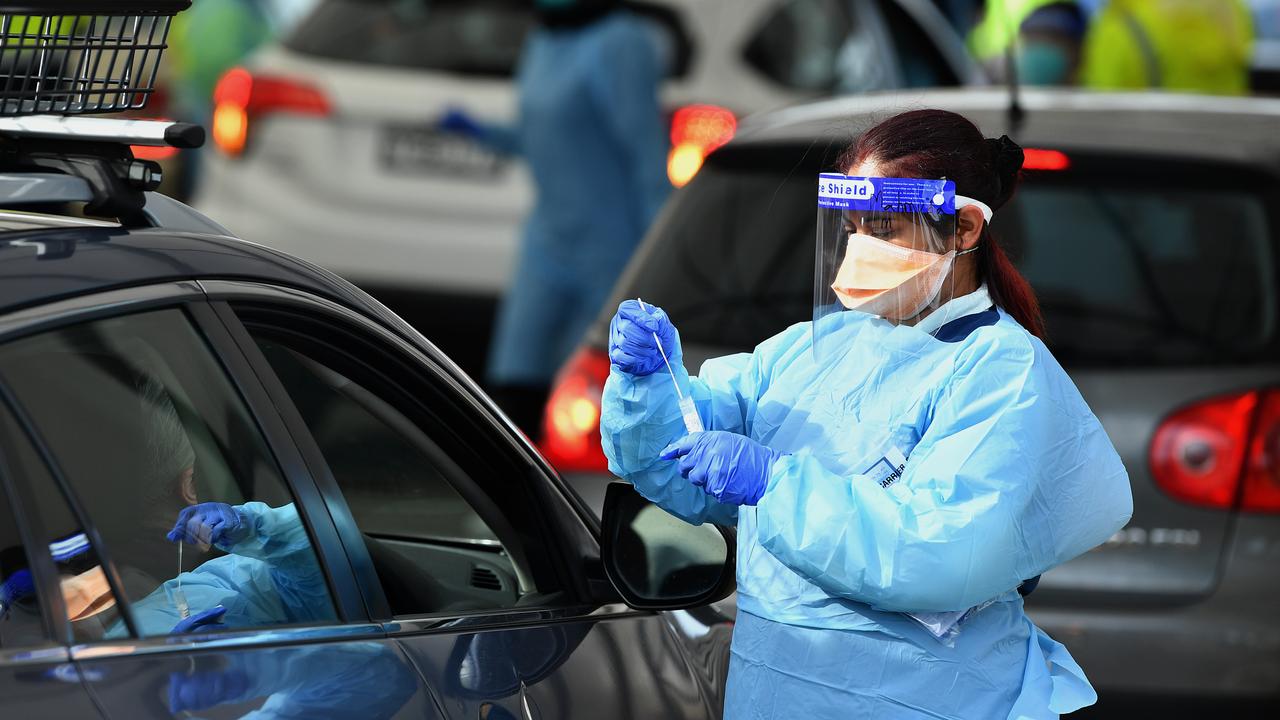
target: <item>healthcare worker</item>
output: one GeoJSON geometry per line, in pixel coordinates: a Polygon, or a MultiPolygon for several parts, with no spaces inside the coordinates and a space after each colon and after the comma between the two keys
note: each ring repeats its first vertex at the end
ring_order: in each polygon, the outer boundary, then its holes
{"type": "Polygon", "coordinates": [[[1086,32],[1088,20],[1086,9],[1076,0],[988,0],[981,20],[969,34],[968,44],[974,55],[996,80],[1007,80],[1008,54],[1012,51],[1018,83],[1028,85],[1067,85],[1075,83],[1080,61],[1081,45],[1086,32]]]}
{"type": "Polygon", "coordinates": [[[1027,619],[1018,587],[1102,542],[1126,524],[1133,507],[1126,470],[1097,419],[1041,340],[1043,329],[1033,292],[1006,257],[987,225],[1016,189],[1023,151],[1008,139],[986,140],[972,123],[955,113],[924,109],[892,117],[861,135],[835,174],[820,177],[814,321],[795,325],[744,354],[709,360],[694,379],[682,367],[678,331],[661,308],[626,300],[610,325],[611,372],[603,394],[602,437],[611,470],[666,510],[689,522],[737,526],[738,603],[725,712],[727,718],[859,717],[890,718],[1051,718],[1093,703],[1097,696],[1068,652],[1027,619]],[[695,403],[705,431],[688,434],[654,334],[695,403]]]}
{"type": "Polygon", "coordinates": [[[442,119],[442,128],[465,134],[499,151],[524,156],[536,187],[535,205],[526,223],[515,269],[499,312],[487,372],[488,390],[520,426],[533,436],[552,377],[575,347],[670,190],[664,167],[669,142],[656,95],[665,71],[661,31],[656,24],[622,8],[620,0],[534,0],[539,22],[526,43],[518,71],[519,117],[515,128],[483,123],[456,109],[442,119]]]}
{"type": "Polygon", "coordinates": [[[1255,32],[1248,5],[1242,0],[1109,0],[1092,21],[1083,46],[1080,74],[1080,85],[1093,89],[1126,90],[1149,88],[1176,91],[1236,95],[1250,92],[1250,67],[1254,52],[1255,32]]]}

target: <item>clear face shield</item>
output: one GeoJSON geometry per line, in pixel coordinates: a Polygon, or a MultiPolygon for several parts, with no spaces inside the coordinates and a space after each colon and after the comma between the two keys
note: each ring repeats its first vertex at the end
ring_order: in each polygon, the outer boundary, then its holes
{"type": "Polygon", "coordinates": [[[979,205],[989,217],[985,204],[955,194],[954,181],[866,177],[825,174],[819,176],[818,214],[813,326],[814,352],[821,360],[847,345],[846,333],[868,314],[896,324],[912,325],[954,296],[952,268],[956,257],[974,250],[958,251],[956,209],[969,204],[979,205]]]}

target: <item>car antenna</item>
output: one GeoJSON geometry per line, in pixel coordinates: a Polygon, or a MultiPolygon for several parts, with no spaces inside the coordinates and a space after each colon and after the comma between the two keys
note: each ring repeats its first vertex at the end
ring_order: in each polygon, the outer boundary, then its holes
{"type": "Polygon", "coordinates": [[[1017,70],[1016,51],[1017,37],[1015,36],[1005,50],[1005,74],[1009,97],[1009,101],[1006,118],[1007,134],[1013,137],[1017,137],[1025,119],[1025,110],[1022,105],[1020,95],[1020,88],[1017,70]]]}

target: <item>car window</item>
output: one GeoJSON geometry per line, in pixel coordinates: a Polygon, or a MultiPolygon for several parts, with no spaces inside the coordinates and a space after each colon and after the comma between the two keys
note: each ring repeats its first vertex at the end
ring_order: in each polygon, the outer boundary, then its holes
{"type": "Polygon", "coordinates": [[[58,574],[66,616],[76,640],[85,641],[102,637],[106,627],[120,621],[118,599],[109,584],[97,551],[90,541],[82,524],[78,521],[47,466],[30,443],[29,431],[23,429],[8,412],[0,412],[0,442],[7,464],[6,469],[15,481],[24,485],[35,500],[35,526],[41,531],[58,574]]]}
{"type": "Polygon", "coordinates": [[[848,89],[869,89],[883,85],[870,80],[863,82],[853,80],[866,74],[868,68],[880,64],[874,62],[878,48],[874,41],[860,28],[849,0],[787,0],[778,5],[749,41],[744,50],[744,57],[749,64],[770,79],[786,87],[808,92],[828,92],[836,89],[838,84],[849,83],[867,86],[848,89]]]}
{"type": "Polygon", "coordinates": [[[534,22],[532,4],[518,0],[323,0],[286,38],[285,44],[294,51],[325,58],[396,67],[499,77],[513,77],[525,37],[534,22]]]}
{"type": "MultiPolygon", "coordinates": [[[[1266,359],[1277,345],[1276,226],[1268,207],[1275,190],[1269,182],[1236,178],[1238,172],[1173,162],[1169,165],[1080,157],[1071,173],[1031,173],[1012,202],[997,212],[992,227],[1038,294],[1045,316],[1052,350],[1063,363],[1078,365],[1180,366],[1266,359]]],[[[811,319],[815,174],[822,169],[822,153],[814,146],[728,149],[709,157],[708,164],[676,198],[652,232],[616,299],[641,296],[660,304],[677,320],[683,342],[729,351],[746,350],[794,323],[811,319]]]]}
{"type": "Polygon", "coordinates": [[[894,56],[900,69],[903,87],[938,87],[959,85],[960,81],[932,38],[908,12],[904,10],[897,0],[878,0],[878,5],[885,20],[893,45],[894,56]]]}
{"type": "Polygon", "coordinates": [[[14,510],[4,489],[0,486],[0,651],[47,643],[47,637],[34,581],[27,554],[17,528],[14,510]]]}
{"type": "MultiPolygon", "coordinates": [[[[69,498],[58,497],[31,467],[22,479],[32,484],[44,522],[68,543],[80,530],[64,507],[64,500],[74,503],[99,534],[141,635],[154,636],[186,631],[324,622],[337,619],[331,597],[306,528],[263,437],[212,352],[181,310],[171,309],[71,326],[0,346],[0,379],[16,399],[18,416],[32,427],[68,486],[69,498]]],[[[127,627],[114,607],[77,632],[92,639],[127,636],[127,627]]],[[[91,605],[107,590],[105,578],[91,578],[95,584],[84,589],[91,605]]],[[[79,565],[95,566],[98,559],[88,556],[79,565]]]]}
{"type": "Polygon", "coordinates": [[[401,409],[395,388],[382,381],[375,371],[334,353],[326,353],[250,325],[250,332],[303,418],[339,488],[361,533],[394,615],[447,613],[512,607],[533,589],[524,565],[521,539],[472,478],[471,458],[441,444],[442,426],[401,409]]]}
{"type": "Polygon", "coordinates": [[[1274,239],[1264,197],[1257,190],[1174,180],[1137,186],[1100,178],[1025,183],[1016,200],[998,214],[993,228],[1016,254],[1018,267],[1035,288],[1047,320],[1051,342],[1060,360],[1117,364],[1192,364],[1265,351],[1277,335],[1274,239]]]}
{"type": "Polygon", "coordinates": [[[630,277],[631,285],[611,306],[615,308],[622,297],[645,297],[661,305],[678,324],[683,342],[744,351],[794,323],[811,319],[816,207],[816,177],[822,166],[822,152],[786,147],[775,150],[723,151],[712,155],[697,176],[677,196],[651,232],[630,277]]]}

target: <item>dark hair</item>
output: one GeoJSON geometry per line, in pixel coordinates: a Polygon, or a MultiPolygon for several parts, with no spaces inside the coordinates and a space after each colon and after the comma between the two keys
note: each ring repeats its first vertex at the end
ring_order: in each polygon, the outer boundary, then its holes
{"type": "MultiPolygon", "coordinates": [[[[1022,149],[1006,136],[996,139],[986,139],[973,123],[959,114],[933,109],[906,112],[887,119],[863,133],[839,161],[843,172],[873,159],[886,173],[899,177],[944,178],[955,181],[957,193],[981,200],[997,212],[1010,198],[1018,186],[1024,157],[1022,149]]],[[[984,224],[977,253],[979,278],[986,283],[994,301],[1030,332],[1041,339],[1045,337],[1044,322],[1034,290],[1014,266],[988,227],[984,224]]]]}

